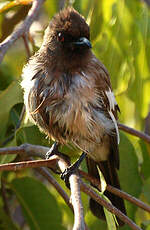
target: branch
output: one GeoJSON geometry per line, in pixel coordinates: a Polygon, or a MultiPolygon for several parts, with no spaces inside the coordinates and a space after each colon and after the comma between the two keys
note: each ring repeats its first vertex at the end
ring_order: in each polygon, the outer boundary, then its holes
{"type": "MultiPolygon", "coordinates": [[[[48,160],[42,160],[32,161],[13,163],[5,164],[0,166],[0,172],[3,168],[3,170],[19,170],[23,168],[25,168],[32,167],[32,168],[41,166],[52,167],[53,169],[59,166],[59,168],[63,171],[65,170],[64,169],[68,167],[68,163],[63,159],[55,155],[48,160]]],[[[84,224],[83,219],[82,213],[83,215],[83,210],[82,206],[80,202],[80,194],[78,198],[78,194],[79,188],[78,189],[79,184],[78,182],[76,183],[75,181],[79,180],[74,178],[77,176],[78,177],[75,173],[74,174],[70,176],[69,181],[70,182],[71,194],[72,202],[74,210],[75,218],[75,226],[74,230],[85,229],[83,228],[84,224]],[[82,225],[82,228],[78,228],[81,227],[82,225]],[[76,193],[77,190],[77,195],[76,193]]],[[[89,195],[99,203],[105,207],[111,212],[115,214],[117,216],[124,222],[128,224],[133,229],[139,230],[140,228],[125,215],[112,205],[104,200],[100,197],[89,187],[87,188],[82,181],[80,183],[82,192],[83,191],[89,195]]]]}
{"type": "Polygon", "coordinates": [[[27,58],[28,60],[31,56],[31,53],[28,42],[28,38],[27,34],[25,34],[22,36],[24,43],[25,49],[27,54],[27,58]]]}
{"type": "MultiPolygon", "coordinates": [[[[7,154],[24,154],[27,156],[33,156],[35,153],[35,156],[39,156],[43,158],[44,158],[45,154],[48,152],[49,148],[44,146],[28,144],[23,144],[23,145],[15,147],[0,148],[0,155],[7,154]]],[[[50,167],[55,167],[53,166],[57,164],[56,163],[55,161],[57,160],[55,157],[54,161],[51,159],[47,161],[48,160],[44,160],[40,161],[37,163],[37,160],[29,162],[12,163],[1,165],[0,166],[0,171],[6,170],[18,170],[23,168],[34,167],[34,168],[39,167],[43,167],[48,165],[50,167]],[[16,164],[21,164],[17,169],[16,164]],[[35,167],[34,165],[35,163],[35,167]]],[[[109,185],[108,184],[106,189],[110,192],[124,199],[145,210],[145,211],[150,212],[150,206],[148,205],[136,198],[123,191],[109,185]]],[[[95,184],[101,191],[99,180],[98,180],[95,178],[94,178],[85,172],[84,172],[81,170],[79,170],[80,175],[87,180],[93,184],[95,184]]]]}
{"type": "Polygon", "coordinates": [[[42,154],[43,156],[44,158],[44,156],[49,150],[49,148],[44,146],[36,145],[29,144],[25,143],[26,144],[23,144],[19,146],[12,147],[0,148],[0,155],[13,154],[28,154],[26,155],[33,153],[38,154],[42,154]]]}
{"type": "Polygon", "coordinates": [[[92,197],[94,200],[104,207],[109,211],[117,216],[121,220],[125,223],[129,225],[133,230],[142,230],[141,228],[136,225],[133,221],[124,214],[114,206],[102,198],[98,195],[97,194],[92,188],[81,181],[81,191],[85,192],[88,196],[92,197]]]}
{"type": "MultiPolygon", "coordinates": [[[[45,154],[48,152],[49,148],[44,146],[27,144],[23,144],[23,145],[15,147],[0,148],[0,155],[7,154],[24,154],[27,156],[33,156],[35,153],[35,156],[39,156],[43,158],[44,158],[45,154]]],[[[50,167],[54,167],[55,164],[56,166],[56,161],[57,159],[55,157],[54,162],[51,158],[47,163],[47,160],[42,160],[37,162],[37,160],[28,162],[12,163],[1,165],[0,166],[0,171],[7,170],[5,171],[12,170],[17,170],[30,167],[30,168],[43,167],[48,165],[50,167]],[[16,164],[20,165],[21,166],[16,166],[16,164]]],[[[143,209],[148,212],[150,212],[150,206],[148,205],[136,198],[123,191],[113,187],[109,185],[108,184],[106,189],[110,192],[126,200],[143,209]]],[[[98,180],[95,178],[94,178],[85,172],[79,170],[80,175],[87,180],[93,184],[95,184],[101,191],[99,180],[98,180]]]]}
{"type": "MultiPolygon", "coordinates": [[[[54,155],[48,160],[38,160],[19,162],[15,163],[11,163],[0,165],[0,171],[15,171],[27,168],[37,168],[43,166],[52,168],[53,170],[57,170],[58,165],[59,167],[62,172],[69,166],[67,162],[63,159],[61,158],[56,155],[54,155]]],[[[74,214],[74,226],[73,230],[84,230],[85,228],[84,220],[82,202],[81,204],[80,189],[79,176],[75,173],[73,173],[69,178],[71,193],[71,201],[73,206],[74,214]]]]}
{"type": "Polygon", "coordinates": [[[52,156],[51,159],[47,160],[37,160],[25,161],[13,163],[1,164],[0,167],[0,171],[17,171],[22,169],[31,168],[46,167],[50,167],[54,168],[57,163],[57,162],[59,159],[60,158],[56,157],[52,159],[52,156]]]}
{"type": "Polygon", "coordinates": [[[150,0],[141,0],[145,2],[146,2],[149,7],[150,5],[150,0]]]}
{"type": "Polygon", "coordinates": [[[119,129],[124,131],[130,134],[140,138],[144,140],[145,142],[150,143],[150,136],[144,133],[129,127],[123,124],[119,123],[118,124],[119,129]]]}
{"type": "MultiPolygon", "coordinates": [[[[71,200],[74,210],[74,225],[73,230],[84,230],[85,228],[84,218],[83,209],[81,198],[80,189],[80,184],[81,182],[78,173],[75,172],[70,175],[69,179],[71,194],[71,200]]],[[[71,165],[64,160],[60,159],[58,162],[59,167],[61,171],[62,172],[63,172],[71,165]]]]}
{"type": "Polygon", "coordinates": [[[1,42],[9,36],[13,31],[16,25],[22,21],[23,20],[24,20],[27,15],[29,10],[31,7],[31,6],[29,3],[28,5],[24,5],[20,7],[19,8],[17,11],[15,11],[13,15],[9,17],[6,16],[5,15],[1,24],[1,33],[2,33],[0,38],[0,42],[1,42]]]}
{"type": "MultiPolygon", "coordinates": [[[[85,192],[87,194],[95,200],[101,205],[103,206],[109,211],[114,214],[118,217],[125,223],[129,225],[133,230],[141,230],[141,228],[139,227],[129,218],[114,206],[99,196],[97,194],[91,187],[86,185],[86,184],[81,181],[80,182],[80,187],[81,191],[85,192]]],[[[72,192],[76,193],[77,192],[78,194],[78,187],[76,191],[73,186],[77,185],[70,182],[73,182],[73,179],[71,179],[72,176],[72,178],[77,175],[74,173],[69,177],[70,187],[72,190],[72,192]]],[[[67,168],[70,166],[65,162],[65,161],[61,159],[58,164],[62,172],[67,168]]],[[[81,228],[73,228],[74,230],[76,229],[80,230],[85,229],[80,227],[81,228]]],[[[74,208],[76,207],[74,204],[74,208]]],[[[81,210],[79,209],[81,212],[82,210],[81,208],[81,210]]],[[[75,197],[74,197],[75,199],[77,198],[75,197]]],[[[81,221],[80,218],[79,221],[81,221]]],[[[74,195],[73,193],[71,194],[74,195]]],[[[80,199],[79,197],[78,199],[80,199]]],[[[83,220],[84,222],[84,219],[83,220]]]]}
{"type": "MultiPolygon", "coordinates": [[[[0,171],[10,171],[8,170],[14,171],[19,170],[25,168],[33,168],[45,166],[45,167],[49,167],[53,170],[58,170],[58,167],[62,171],[69,166],[68,161],[67,163],[64,157],[62,156],[53,155],[49,160],[42,160],[26,161],[22,162],[12,163],[1,165],[0,166],[0,171]]],[[[76,217],[74,218],[78,219],[78,221],[74,223],[79,223],[79,222],[83,224],[83,208],[81,203],[80,205],[80,195],[79,184],[80,184],[79,180],[78,175],[74,174],[70,177],[70,181],[71,185],[70,185],[73,196],[72,201],[73,206],[76,207],[76,200],[78,203],[78,209],[74,208],[75,211],[78,210],[78,212],[76,212],[76,217]],[[74,194],[78,195],[76,196],[78,197],[74,197],[74,194]],[[79,219],[79,215],[80,217],[80,222],[79,219]],[[81,215],[77,214],[81,213],[81,215]],[[74,190],[75,187],[75,192],[74,190]]],[[[30,151],[36,154],[36,150],[38,154],[41,152],[45,155],[45,154],[49,148],[41,146],[36,146],[28,144],[25,144],[18,147],[14,147],[4,148],[0,149],[1,154],[12,153],[16,153],[15,151],[17,150],[17,153],[20,153],[19,151],[26,154],[26,156],[29,156],[30,151]]],[[[133,203],[147,211],[150,212],[150,207],[142,202],[126,193],[115,188],[109,185],[107,185],[107,190],[133,203]]],[[[99,181],[92,177],[86,173],[80,170],[79,171],[80,175],[94,184],[100,189],[99,181]]],[[[131,220],[130,219],[128,225],[132,224],[131,220]]],[[[128,219],[123,222],[128,223],[128,219]]],[[[115,213],[121,220],[120,216],[115,213]]],[[[135,229],[135,226],[132,228],[135,229]]],[[[124,216],[121,217],[124,218],[124,216]]],[[[109,206],[108,209],[109,211],[109,206]]]]}
{"type": "MultiPolygon", "coordinates": [[[[136,198],[127,193],[112,186],[107,184],[106,190],[126,200],[141,208],[146,211],[150,213],[150,206],[148,205],[136,198]]],[[[85,172],[81,170],[79,170],[79,174],[85,179],[89,181],[93,184],[100,190],[101,190],[101,186],[100,185],[99,180],[91,176],[85,172]]]]}
{"type": "Polygon", "coordinates": [[[26,18],[23,22],[19,27],[18,29],[17,29],[8,37],[0,44],[0,64],[3,59],[3,58],[7,51],[14,42],[24,34],[28,32],[31,25],[36,18],[42,5],[44,1],[45,0],[34,0],[31,8],[28,13],[27,17],[26,18]]]}

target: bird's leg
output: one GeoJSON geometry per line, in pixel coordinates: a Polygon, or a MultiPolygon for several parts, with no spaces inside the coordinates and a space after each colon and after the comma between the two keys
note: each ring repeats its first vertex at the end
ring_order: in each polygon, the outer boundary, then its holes
{"type": "MultiPolygon", "coordinates": [[[[51,147],[49,151],[46,153],[45,158],[48,160],[51,156],[56,155],[61,157],[65,160],[69,162],[70,162],[70,160],[68,156],[60,152],[59,152],[58,148],[60,144],[57,142],[55,142],[51,147]]],[[[56,170],[52,168],[51,169],[52,171],[57,174],[61,174],[61,172],[59,169],[58,172],[56,168],[56,170]]]]}
{"type": "Polygon", "coordinates": [[[70,186],[69,185],[69,179],[70,175],[74,173],[75,170],[79,168],[80,165],[85,158],[86,157],[86,153],[84,151],[79,158],[79,159],[66,169],[65,170],[61,175],[61,179],[65,181],[66,185],[69,189],[70,186]]]}
{"type": "Polygon", "coordinates": [[[47,153],[46,152],[45,158],[48,160],[51,156],[56,154],[57,155],[58,155],[58,151],[59,143],[57,142],[55,142],[47,153]]]}

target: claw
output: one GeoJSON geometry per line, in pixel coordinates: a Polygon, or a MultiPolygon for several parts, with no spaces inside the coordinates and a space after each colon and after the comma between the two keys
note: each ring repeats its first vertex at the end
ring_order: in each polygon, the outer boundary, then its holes
{"type": "Polygon", "coordinates": [[[55,142],[50,149],[46,154],[45,157],[47,161],[51,156],[53,156],[55,153],[57,156],[58,150],[58,146],[60,145],[56,142],[55,142]]]}
{"type": "Polygon", "coordinates": [[[81,163],[85,157],[86,155],[86,153],[82,153],[82,154],[78,160],[66,169],[65,168],[64,172],[61,173],[61,179],[64,180],[65,183],[68,188],[70,188],[69,179],[70,175],[74,173],[76,169],[78,169],[81,163]]]}

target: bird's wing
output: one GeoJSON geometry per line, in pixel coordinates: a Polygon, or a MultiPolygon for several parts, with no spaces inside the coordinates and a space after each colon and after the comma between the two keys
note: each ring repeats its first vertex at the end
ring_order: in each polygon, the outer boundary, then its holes
{"type": "Polygon", "coordinates": [[[114,160],[116,168],[119,168],[119,162],[118,145],[120,140],[118,127],[117,122],[117,114],[120,110],[115,98],[114,94],[112,91],[112,89],[110,79],[108,72],[105,67],[99,60],[95,58],[96,66],[96,70],[98,73],[99,74],[96,74],[95,82],[96,80],[95,86],[96,84],[97,92],[98,94],[101,99],[101,105],[103,108],[105,115],[113,121],[115,129],[113,133],[115,133],[114,135],[110,135],[111,151],[112,152],[111,156],[114,160]]]}

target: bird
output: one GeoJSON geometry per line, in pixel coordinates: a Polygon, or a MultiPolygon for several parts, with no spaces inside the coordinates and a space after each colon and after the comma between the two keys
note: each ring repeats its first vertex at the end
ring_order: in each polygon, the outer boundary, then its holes
{"type": "MultiPolygon", "coordinates": [[[[46,134],[51,139],[55,140],[58,145],[65,145],[71,143],[85,154],[88,172],[92,176],[100,180],[98,170],[100,169],[105,179],[106,183],[120,189],[120,184],[117,171],[119,168],[119,152],[118,148],[119,140],[119,133],[117,123],[119,108],[112,89],[109,73],[100,60],[98,60],[92,51],[92,46],[90,40],[90,29],[83,16],[72,7],[68,7],[63,9],[52,18],[45,31],[43,42],[40,48],[29,60],[23,69],[22,74],[22,80],[21,85],[24,91],[24,101],[27,113],[31,121],[38,126],[40,130],[46,134]]],[[[105,195],[109,198],[113,205],[126,214],[126,211],[123,199],[105,190],[105,195]]],[[[95,216],[101,219],[105,219],[103,207],[90,197],[89,205],[92,212],[95,216]]],[[[119,225],[124,225],[122,221],[118,219],[119,225]]]]}

